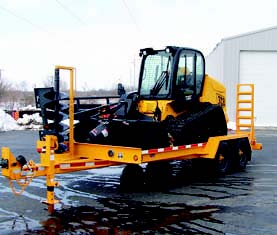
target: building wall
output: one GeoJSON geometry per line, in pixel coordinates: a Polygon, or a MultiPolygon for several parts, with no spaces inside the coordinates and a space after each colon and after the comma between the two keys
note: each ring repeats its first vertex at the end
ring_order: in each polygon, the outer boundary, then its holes
{"type": "Polygon", "coordinates": [[[277,51],[277,26],[272,28],[266,29],[240,35],[224,39],[220,42],[217,46],[206,58],[206,69],[207,73],[213,76],[223,83],[226,87],[227,97],[227,108],[230,121],[235,121],[236,93],[236,84],[240,82],[240,77],[239,73],[240,69],[240,51],[277,51]]]}
{"type": "Polygon", "coordinates": [[[223,82],[224,74],[223,75],[224,69],[224,44],[220,43],[218,46],[212,53],[210,53],[206,59],[206,73],[219,81],[223,82]]]}

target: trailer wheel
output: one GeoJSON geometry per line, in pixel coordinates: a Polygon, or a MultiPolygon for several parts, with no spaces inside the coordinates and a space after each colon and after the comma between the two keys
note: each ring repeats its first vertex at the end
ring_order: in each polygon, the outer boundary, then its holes
{"type": "Polygon", "coordinates": [[[172,178],[172,168],[169,161],[161,161],[159,162],[151,162],[147,164],[145,171],[145,180],[147,189],[151,191],[159,191],[167,189],[170,184],[170,182],[172,178]]]}
{"type": "Polygon", "coordinates": [[[223,142],[220,142],[216,155],[215,159],[216,161],[216,170],[218,174],[224,175],[230,172],[231,167],[232,163],[232,156],[229,145],[226,141],[221,141],[223,142]]]}
{"type": "Polygon", "coordinates": [[[246,166],[248,162],[251,158],[251,149],[249,145],[249,142],[245,139],[241,139],[237,142],[236,149],[236,166],[237,170],[241,171],[245,170],[246,166]]]}
{"type": "Polygon", "coordinates": [[[121,175],[120,178],[120,191],[123,192],[139,192],[143,190],[144,186],[144,174],[143,169],[140,165],[134,164],[128,164],[123,170],[121,175]]]}

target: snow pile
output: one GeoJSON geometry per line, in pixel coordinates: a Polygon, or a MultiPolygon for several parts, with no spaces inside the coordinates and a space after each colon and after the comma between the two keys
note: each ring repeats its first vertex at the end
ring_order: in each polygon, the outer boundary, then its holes
{"type": "Polygon", "coordinates": [[[20,126],[24,126],[25,129],[39,129],[41,128],[42,120],[41,115],[40,117],[39,113],[35,113],[31,115],[23,114],[23,117],[18,119],[17,122],[18,125],[20,126]]]}
{"type": "Polygon", "coordinates": [[[0,131],[22,130],[29,129],[34,129],[36,130],[41,129],[42,123],[42,119],[39,114],[40,113],[35,113],[31,115],[24,114],[22,118],[19,118],[16,122],[12,116],[6,113],[2,110],[0,108],[0,131]]]}
{"type": "Polygon", "coordinates": [[[6,131],[17,130],[21,129],[17,123],[10,115],[6,113],[2,110],[0,108],[0,131],[6,131]]]}
{"type": "Polygon", "coordinates": [[[22,107],[18,110],[24,111],[29,110],[36,110],[36,107],[35,107],[31,105],[27,105],[29,106],[22,107]]]}

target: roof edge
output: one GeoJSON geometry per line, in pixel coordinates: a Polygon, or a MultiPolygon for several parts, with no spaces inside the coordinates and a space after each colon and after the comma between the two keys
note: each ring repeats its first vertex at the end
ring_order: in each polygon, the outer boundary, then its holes
{"type": "Polygon", "coordinates": [[[228,37],[224,38],[222,38],[220,42],[218,42],[208,55],[205,57],[207,57],[214,51],[225,41],[231,40],[237,38],[246,36],[259,33],[266,31],[272,30],[276,29],[277,31],[277,26],[273,26],[271,27],[265,28],[253,31],[251,31],[244,33],[228,37]]]}
{"type": "Polygon", "coordinates": [[[222,39],[221,42],[224,41],[230,40],[236,38],[246,36],[253,34],[261,33],[262,32],[271,30],[276,29],[277,29],[277,26],[272,26],[274,27],[270,27],[257,30],[244,33],[228,37],[222,39]]]}

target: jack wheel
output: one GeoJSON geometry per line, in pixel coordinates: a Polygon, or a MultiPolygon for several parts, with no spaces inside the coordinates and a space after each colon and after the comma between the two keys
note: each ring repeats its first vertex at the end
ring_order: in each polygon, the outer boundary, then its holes
{"type": "Polygon", "coordinates": [[[232,157],[229,145],[226,141],[221,141],[223,142],[220,142],[216,155],[215,159],[216,161],[216,170],[219,174],[224,175],[230,172],[232,163],[232,157]]]}
{"type": "Polygon", "coordinates": [[[143,190],[144,186],[144,174],[143,169],[140,165],[134,164],[128,164],[123,170],[120,179],[120,191],[123,192],[139,192],[143,190]]]}

